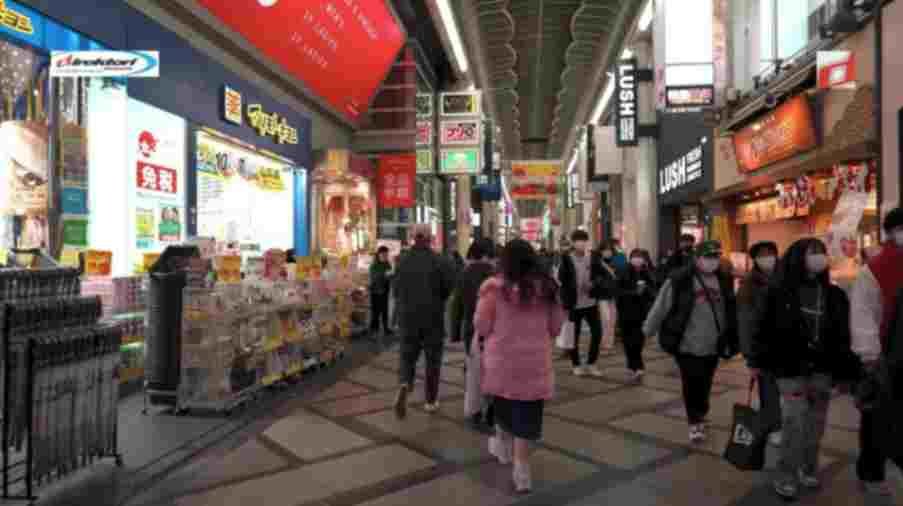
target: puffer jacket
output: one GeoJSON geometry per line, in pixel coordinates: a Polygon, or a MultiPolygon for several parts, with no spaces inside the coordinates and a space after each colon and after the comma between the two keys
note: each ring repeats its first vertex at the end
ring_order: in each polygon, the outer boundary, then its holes
{"type": "Polygon", "coordinates": [[[754,368],[758,367],[757,363],[756,348],[754,344],[754,339],[760,327],[765,313],[770,282],[768,275],[756,267],[743,280],[737,295],[738,317],[738,328],[740,348],[749,366],[754,368]]]}
{"type": "Polygon", "coordinates": [[[479,291],[484,281],[493,275],[495,268],[491,263],[479,261],[470,263],[463,271],[457,280],[456,291],[451,307],[450,322],[450,337],[453,342],[463,339],[465,346],[465,350],[469,353],[474,334],[473,319],[476,308],[479,291]]]}

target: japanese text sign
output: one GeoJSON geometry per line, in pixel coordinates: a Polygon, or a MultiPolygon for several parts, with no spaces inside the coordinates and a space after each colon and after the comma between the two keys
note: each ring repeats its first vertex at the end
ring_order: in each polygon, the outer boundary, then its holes
{"type": "Polygon", "coordinates": [[[415,153],[384,155],[380,157],[378,171],[377,182],[379,205],[384,208],[407,208],[415,206],[416,174],[417,162],[415,153]]]}
{"type": "Polygon", "coordinates": [[[178,191],[178,181],[177,172],[173,169],[152,164],[145,162],[137,161],[136,183],[139,190],[156,192],[175,195],[178,191]]]}

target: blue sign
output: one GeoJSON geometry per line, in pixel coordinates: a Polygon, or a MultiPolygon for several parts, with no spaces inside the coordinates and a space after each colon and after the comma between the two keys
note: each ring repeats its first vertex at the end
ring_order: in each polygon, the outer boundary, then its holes
{"type": "Polygon", "coordinates": [[[36,12],[11,0],[0,0],[0,34],[4,34],[37,47],[43,47],[45,22],[44,17],[36,12]]]}
{"type": "Polygon", "coordinates": [[[88,215],[87,194],[87,190],[80,188],[68,187],[64,187],[61,192],[62,206],[62,214],[84,215],[88,215]]]}

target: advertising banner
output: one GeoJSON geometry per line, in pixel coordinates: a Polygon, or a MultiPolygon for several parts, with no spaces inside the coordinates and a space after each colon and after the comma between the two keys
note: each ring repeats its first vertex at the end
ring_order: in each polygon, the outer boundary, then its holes
{"type": "Polygon", "coordinates": [[[561,162],[550,160],[538,160],[536,161],[511,161],[511,168],[512,176],[509,191],[511,198],[518,200],[527,200],[546,199],[557,194],[561,169],[561,162]]]}
{"type": "Polygon", "coordinates": [[[798,95],[736,133],[733,138],[738,162],[741,170],[748,173],[753,172],[773,163],[813,149],[817,146],[816,132],[810,107],[806,95],[798,95]]]}
{"type": "Polygon", "coordinates": [[[200,4],[230,28],[245,38],[266,56],[305,84],[308,88],[351,122],[357,122],[369,107],[372,99],[405,42],[405,33],[386,3],[381,1],[344,0],[340,1],[298,0],[199,0],[200,4]]]}
{"type": "Polygon", "coordinates": [[[637,71],[637,59],[626,59],[619,62],[616,72],[615,105],[615,114],[616,142],[618,146],[623,147],[637,146],[638,142],[638,104],[637,81],[636,75],[637,71]]]}
{"type": "Polygon", "coordinates": [[[160,76],[160,55],[158,51],[110,51],[97,50],[93,51],[51,51],[50,77],[104,77],[137,78],[155,78],[160,76]]]}
{"type": "Polygon", "coordinates": [[[464,146],[479,145],[481,137],[480,133],[481,127],[481,121],[476,120],[466,120],[442,121],[440,125],[440,143],[444,146],[464,146]]]}
{"type": "Polygon", "coordinates": [[[415,153],[404,154],[382,155],[379,160],[377,181],[378,201],[380,206],[387,209],[398,208],[409,208],[415,206],[416,173],[417,162],[415,153]]]}
{"type": "Polygon", "coordinates": [[[855,88],[856,80],[856,61],[853,51],[818,51],[817,56],[817,80],[819,89],[855,88]]]}

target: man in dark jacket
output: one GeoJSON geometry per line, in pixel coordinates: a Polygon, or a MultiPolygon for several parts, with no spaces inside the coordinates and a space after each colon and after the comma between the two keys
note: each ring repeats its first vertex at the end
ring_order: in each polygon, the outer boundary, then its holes
{"type": "Polygon", "coordinates": [[[379,329],[380,322],[382,322],[384,333],[389,336],[391,332],[389,325],[389,301],[392,269],[392,265],[389,261],[389,249],[385,246],[379,246],[376,256],[369,270],[370,276],[371,311],[372,315],[371,324],[371,333],[376,334],[379,329]]]}
{"type": "Polygon", "coordinates": [[[397,417],[402,418],[406,415],[407,396],[413,386],[416,364],[422,351],[426,360],[426,411],[432,413],[438,411],[438,392],[443,350],[446,303],[451,293],[454,281],[453,276],[454,269],[450,262],[430,249],[430,232],[428,227],[417,227],[414,232],[414,246],[401,258],[396,276],[396,284],[402,341],[401,352],[400,388],[395,403],[397,417]]]}
{"type": "Polygon", "coordinates": [[[686,269],[692,266],[694,261],[694,250],[696,238],[690,234],[682,234],[679,240],[679,247],[668,259],[665,265],[664,270],[665,279],[669,278],[675,273],[686,269]]]}
{"type": "Polygon", "coordinates": [[[615,278],[603,267],[601,257],[598,253],[589,251],[589,237],[586,231],[577,230],[572,233],[573,253],[563,256],[558,273],[558,277],[561,287],[561,295],[563,306],[569,313],[570,320],[574,323],[574,345],[571,354],[574,375],[581,376],[588,374],[598,377],[602,377],[602,371],[595,365],[599,355],[602,335],[602,326],[598,300],[604,296],[607,290],[614,290],[615,278]],[[585,319],[591,331],[591,342],[586,368],[581,361],[579,345],[581,325],[585,319]]]}

